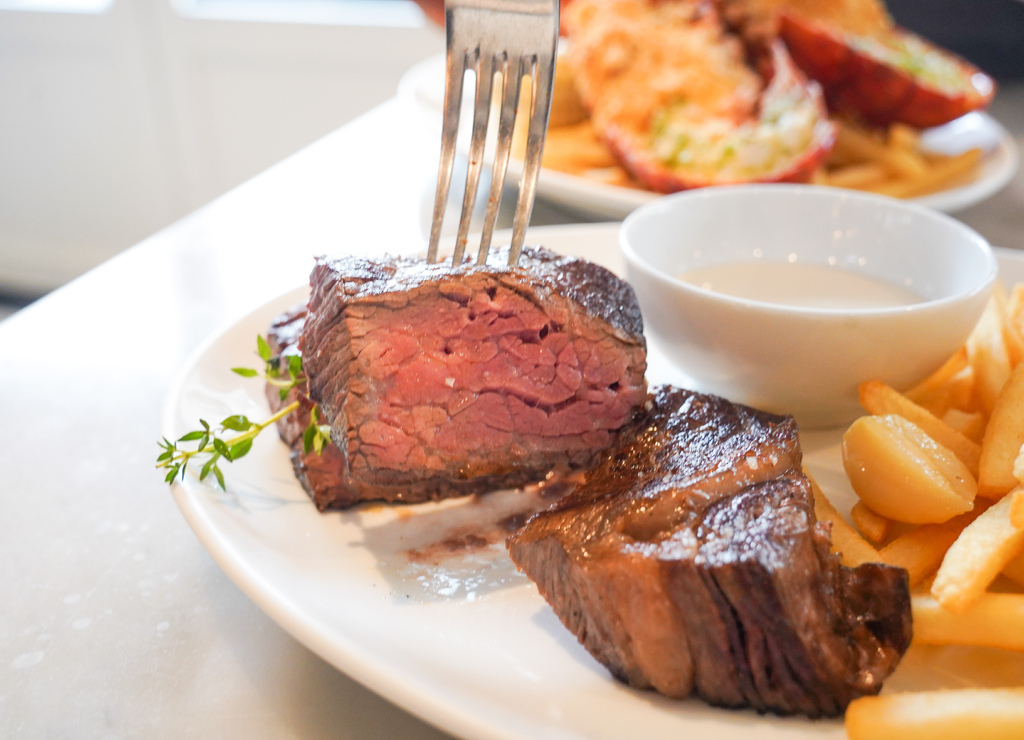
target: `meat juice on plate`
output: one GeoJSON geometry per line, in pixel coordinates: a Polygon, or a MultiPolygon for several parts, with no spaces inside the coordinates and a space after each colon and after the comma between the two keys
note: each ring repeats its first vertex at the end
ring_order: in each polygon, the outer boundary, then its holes
{"type": "Polygon", "coordinates": [[[872,277],[845,268],[799,262],[772,262],[751,260],[699,267],[682,273],[680,279],[703,289],[735,297],[767,303],[796,307],[824,309],[876,308],[890,308],[920,303],[923,299],[908,287],[872,277]]]}

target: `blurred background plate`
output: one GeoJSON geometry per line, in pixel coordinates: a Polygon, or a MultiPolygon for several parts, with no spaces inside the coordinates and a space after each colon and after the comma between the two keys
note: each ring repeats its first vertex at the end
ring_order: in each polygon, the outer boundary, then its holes
{"type": "MultiPolygon", "coordinates": [[[[909,200],[948,213],[954,213],[981,202],[998,192],[1013,179],[1019,164],[1019,150],[1013,138],[1000,123],[987,113],[972,113],[946,125],[922,132],[922,143],[929,148],[944,154],[955,154],[974,147],[981,147],[985,153],[976,177],[967,184],[909,200]]],[[[543,168],[537,188],[539,196],[583,216],[613,219],[622,219],[636,208],[659,196],[647,191],[605,184],[587,178],[543,168]]],[[[440,54],[424,60],[411,67],[403,77],[399,87],[399,96],[414,103],[423,114],[423,124],[435,127],[439,137],[444,95],[444,55],[440,54]]],[[[518,178],[521,172],[521,164],[513,158],[509,165],[508,181],[518,178]]],[[[462,121],[464,130],[472,115],[471,108],[464,107],[462,121]]],[[[463,154],[468,150],[468,137],[461,137],[460,149],[463,154]]],[[[464,106],[468,106],[471,96],[465,95],[464,106]]],[[[492,160],[485,156],[485,163],[492,160]]]]}

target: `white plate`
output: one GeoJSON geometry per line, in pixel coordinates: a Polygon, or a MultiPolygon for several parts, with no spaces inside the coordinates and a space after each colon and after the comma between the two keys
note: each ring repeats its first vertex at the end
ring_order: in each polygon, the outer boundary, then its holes
{"type": "MultiPolygon", "coordinates": [[[[630,689],[617,682],[579,646],[526,578],[516,572],[500,544],[476,556],[453,556],[441,567],[407,564],[403,554],[423,528],[444,529],[470,504],[467,500],[409,507],[374,506],[348,512],[318,513],[292,475],[285,447],[269,429],[246,458],[226,468],[227,494],[189,477],[173,488],[176,501],[198,538],[233,581],[285,630],[342,671],[425,720],[458,736],[491,740],[617,739],[637,736],[639,727],[647,740],[690,737],[741,738],[845,738],[840,722],[758,716],[754,712],[718,710],[696,701],[676,701],[630,689]]],[[[213,422],[236,412],[263,419],[268,414],[259,379],[243,380],[228,368],[252,364],[256,334],[265,332],[271,318],[307,295],[304,287],[266,303],[202,348],[189,364],[167,402],[162,432],[171,439],[195,427],[199,417],[213,422]]],[[[992,684],[1024,684],[1024,657],[983,650],[914,647],[888,685],[896,689],[992,684]]],[[[562,253],[582,254],[621,273],[616,224],[535,229],[530,238],[562,253]]],[[[838,456],[837,434],[806,435],[803,441],[808,466],[840,507],[850,505],[838,456]]],[[[653,383],[679,380],[652,345],[648,378],[653,383]]],[[[1024,258],[1004,252],[999,256],[1010,280],[1024,279],[1024,258]]]]}
{"type": "MultiPolygon", "coordinates": [[[[978,146],[986,151],[976,178],[967,184],[910,200],[947,213],[957,212],[985,200],[1003,188],[1015,175],[1019,162],[1019,154],[1014,138],[988,113],[975,112],[944,126],[928,130],[923,135],[923,145],[940,153],[955,154],[978,146]]],[[[604,184],[582,177],[543,168],[536,189],[541,197],[588,215],[612,219],[622,219],[633,210],[659,196],[647,191],[604,184]]],[[[399,96],[414,103],[440,135],[440,122],[443,105],[445,58],[442,54],[421,61],[407,71],[399,84],[399,96]]],[[[509,179],[518,178],[521,172],[521,164],[513,159],[509,165],[509,179]]],[[[471,108],[463,112],[463,119],[472,120],[471,108]]]]}

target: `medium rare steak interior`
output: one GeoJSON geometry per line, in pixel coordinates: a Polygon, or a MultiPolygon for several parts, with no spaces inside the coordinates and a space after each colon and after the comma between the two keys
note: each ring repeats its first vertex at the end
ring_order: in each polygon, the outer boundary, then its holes
{"type": "Polygon", "coordinates": [[[322,462],[302,453],[293,427],[303,420],[295,417],[282,426],[282,437],[293,446],[296,471],[320,506],[345,507],[364,500],[421,501],[522,485],[542,479],[552,471],[588,468],[617,438],[618,430],[631,420],[645,397],[646,348],[639,309],[631,287],[608,271],[585,260],[560,256],[540,248],[525,248],[518,268],[467,265],[455,272],[449,264],[428,264],[416,258],[318,258],[312,274],[309,308],[278,319],[270,332],[279,352],[301,351],[311,400],[319,404],[336,445],[322,462]]]}
{"type": "Polygon", "coordinates": [[[857,696],[876,693],[908,647],[911,634],[910,601],[905,571],[878,564],[847,569],[829,552],[829,525],[816,522],[809,482],[801,471],[801,453],[793,420],[677,388],[657,388],[633,431],[588,474],[586,482],[547,511],[537,514],[507,541],[512,560],[538,585],[539,591],[586,649],[621,681],[678,698],[695,693],[711,704],[814,717],[838,715],[857,696]]]}

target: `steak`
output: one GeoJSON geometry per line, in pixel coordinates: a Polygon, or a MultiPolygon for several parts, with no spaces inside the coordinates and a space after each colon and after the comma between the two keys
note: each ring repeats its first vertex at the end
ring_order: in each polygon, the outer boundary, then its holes
{"type": "MultiPolygon", "coordinates": [[[[308,397],[308,382],[303,375],[300,383],[291,389],[285,397],[281,398],[278,386],[268,382],[265,393],[273,413],[298,400],[300,408],[277,421],[279,436],[291,449],[290,458],[296,477],[320,511],[332,508],[345,508],[360,502],[348,481],[345,462],[339,449],[332,443],[326,443],[320,453],[304,451],[303,433],[310,422],[310,414],[314,404],[308,397]]],[[[287,357],[299,354],[298,343],[308,313],[304,303],[275,318],[270,325],[267,338],[274,360],[282,372],[287,366],[287,357]]]]}
{"type": "Polygon", "coordinates": [[[545,512],[537,514],[507,540],[512,560],[531,578],[561,620],[591,654],[624,683],[676,697],[696,694],[711,704],[814,717],[838,715],[857,696],[876,693],[908,647],[911,634],[909,590],[905,570],[873,564],[847,569],[831,554],[828,524],[816,522],[810,483],[801,471],[801,455],[794,421],[679,388],[661,387],[655,391],[631,432],[601,460],[582,485],[545,512]]]}
{"type": "Polygon", "coordinates": [[[300,352],[309,382],[297,395],[319,405],[335,445],[321,461],[301,452],[302,414],[281,425],[283,439],[293,446],[296,473],[321,508],[349,506],[364,500],[423,501],[523,485],[541,480],[553,471],[587,469],[617,438],[619,430],[631,420],[646,396],[646,347],[639,308],[631,287],[608,271],[586,260],[559,256],[541,248],[525,248],[517,268],[463,265],[459,270],[413,258],[318,258],[312,274],[308,309],[280,319],[271,330],[279,352],[300,352]]]}

